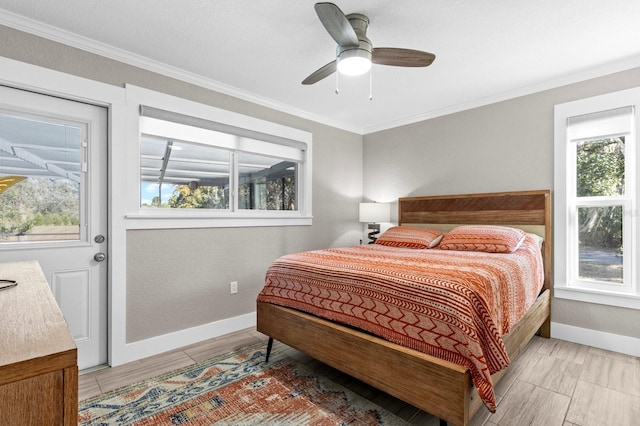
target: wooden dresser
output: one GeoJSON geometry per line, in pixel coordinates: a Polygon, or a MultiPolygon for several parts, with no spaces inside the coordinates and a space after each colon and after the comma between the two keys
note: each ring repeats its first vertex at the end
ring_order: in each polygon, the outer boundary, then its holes
{"type": "Polygon", "coordinates": [[[27,262],[0,263],[0,279],[9,279],[19,281],[16,287],[0,290],[0,425],[57,425],[77,425],[78,393],[77,349],[67,325],[40,267],[36,260],[27,262]]]}

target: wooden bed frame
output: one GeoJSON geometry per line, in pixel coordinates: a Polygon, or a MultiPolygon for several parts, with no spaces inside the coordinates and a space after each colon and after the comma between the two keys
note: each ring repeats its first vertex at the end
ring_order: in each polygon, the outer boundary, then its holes
{"type": "MultiPolygon", "coordinates": [[[[318,360],[396,397],[453,425],[467,425],[476,412],[484,405],[472,383],[468,368],[395,344],[362,331],[292,309],[266,303],[257,303],[257,330],[305,353],[318,360]]],[[[448,226],[462,224],[496,224],[521,228],[545,237],[542,250],[545,274],[544,287],[536,302],[521,321],[503,339],[512,362],[536,332],[545,337],[550,337],[550,313],[552,265],[552,233],[551,190],[513,192],[400,198],[398,202],[399,224],[411,226],[448,226]]],[[[506,369],[492,375],[494,386],[502,378],[506,369]]]]}

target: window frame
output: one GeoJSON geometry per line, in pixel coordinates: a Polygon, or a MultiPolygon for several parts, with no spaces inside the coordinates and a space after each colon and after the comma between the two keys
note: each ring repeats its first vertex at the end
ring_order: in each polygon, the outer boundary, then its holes
{"type": "Polygon", "coordinates": [[[640,198],[640,187],[636,170],[640,163],[637,131],[640,127],[640,88],[635,88],[556,105],[554,109],[554,214],[555,231],[554,236],[555,245],[554,256],[554,297],[635,309],[640,309],[640,288],[637,283],[639,262],[637,258],[639,237],[638,232],[636,207],[640,198]],[[575,198],[576,140],[571,141],[568,132],[568,118],[606,111],[630,106],[634,109],[630,133],[618,132],[608,135],[593,135],[593,140],[601,137],[625,135],[625,196],[575,198]],[[588,281],[577,279],[577,248],[571,246],[575,240],[577,207],[603,206],[619,205],[623,207],[624,285],[588,281]]]}
{"type": "MultiPolygon", "coordinates": [[[[126,191],[127,207],[127,229],[197,228],[203,227],[295,226],[312,224],[312,133],[181,98],[127,84],[126,88],[127,128],[127,139],[131,140],[127,145],[127,181],[132,182],[126,191]],[[219,124],[222,128],[230,126],[266,136],[271,144],[281,141],[284,148],[288,140],[296,146],[302,146],[302,159],[298,166],[297,183],[298,187],[297,198],[298,209],[294,211],[278,210],[259,210],[237,209],[237,202],[228,210],[200,209],[161,209],[145,208],[140,206],[140,156],[141,110],[144,106],[219,124]]],[[[232,175],[230,185],[234,192],[233,199],[237,197],[237,179],[232,175]]]]}

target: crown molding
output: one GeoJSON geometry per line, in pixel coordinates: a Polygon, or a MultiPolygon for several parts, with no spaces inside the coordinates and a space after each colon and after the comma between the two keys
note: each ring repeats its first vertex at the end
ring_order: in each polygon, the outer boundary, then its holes
{"type": "Polygon", "coordinates": [[[362,135],[362,129],[346,123],[332,120],[286,104],[242,90],[238,88],[154,60],[59,28],[4,10],[0,9],[0,24],[12,28],[91,53],[195,85],[265,107],[318,123],[362,135]]]}
{"type": "Polygon", "coordinates": [[[633,57],[609,63],[586,70],[513,90],[403,118],[361,128],[351,124],[334,120],[264,97],[243,90],[151,59],[104,43],[28,18],[0,9],[0,24],[12,28],[114,60],[186,82],[226,95],[321,124],[358,134],[365,135],[419,122],[539,92],[635,68],[640,66],[640,56],[633,57]]]}
{"type": "Polygon", "coordinates": [[[363,130],[364,135],[394,128],[467,110],[496,103],[515,98],[536,93],[603,76],[635,68],[640,67],[640,56],[637,56],[618,61],[615,61],[576,73],[572,73],[561,77],[545,81],[513,90],[466,102],[412,116],[397,120],[387,122],[374,126],[365,127],[363,130]]]}

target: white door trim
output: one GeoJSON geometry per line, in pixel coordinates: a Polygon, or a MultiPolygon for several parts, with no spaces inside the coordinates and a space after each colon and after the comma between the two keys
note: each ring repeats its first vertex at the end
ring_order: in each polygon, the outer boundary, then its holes
{"type": "Polygon", "coordinates": [[[0,56],[0,84],[103,106],[109,109],[108,170],[109,235],[110,239],[108,256],[110,260],[108,273],[109,283],[108,321],[109,325],[108,357],[110,365],[115,366],[127,362],[126,323],[126,250],[125,199],[114,193],[113,188],[126,187],[127,177],[124,173],[112,173],[113,164],[126,164],[125,113],[125,88],[114,86],[5,58],[0,56]]]}
{"type": "MultiPolygon", "coordinates": [[[[3,119],[10,123],[3,141],[15,151],[16,157],[31,162],[29,154],[45,163],[24,173],[28,178],[24,184],[41,194],[49,190],[42,187],[49,178],[71,189],[69,202],[77,202],[77,210],[65,214],[76,215],[78,222],[74,236],[59,236],[54,240],[43,241],[38,234],[43,231],[35,227],[23,238],[28,242],[4,242],[0,248],[2,259],[13,261],[37,259],[66,320],[78,348],[78,369],[92,368],[108,361],[107,286],[109,261],[95,262],[94,253],[108,249],[107,160],[108,111],[105,107],[0,85],[0,102],[3,119]],[[55,150],[64,146],[68,150],[67,163],[61,163],[48,173],[44,169],[57,160],[55,150]],[[96,234],[107,235],[107,240],[100,242],[93,240],[96,234]],[[17,132],[38,137],[36,141],[17,132]],[[66,136],[62,140],[62,128],[66,136]],[[15,134],[10,130],[15,125],[15,134]]],[[[19,171],[25,164],[8,161],[2,171],[9,174],[19,171]]],[[[39,213],[43,213],[36,206],[29,206],[39,213]]],[[[68,228],[72,235],[74,228],[68,228]]]]}

